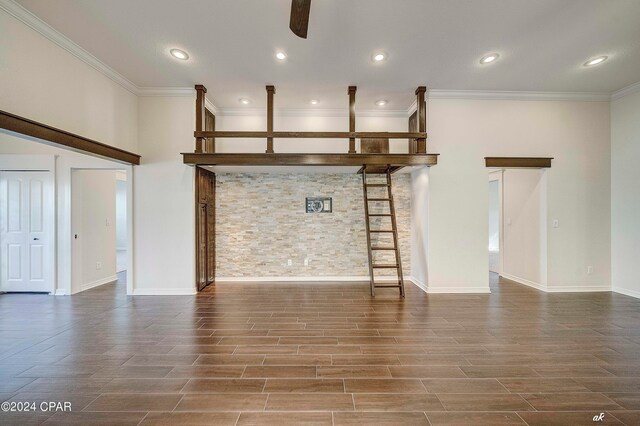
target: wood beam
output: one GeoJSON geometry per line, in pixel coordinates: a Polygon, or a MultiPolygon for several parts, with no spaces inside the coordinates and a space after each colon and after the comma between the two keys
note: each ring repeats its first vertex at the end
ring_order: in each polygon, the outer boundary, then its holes
{"type": "Polygon", "coordinates": [[[485,157],[485,163],[486,167],[513,168],[550,168],[553,157],[485,157]]]}
{"type": "MultiPolygon", "coordinates": [[[[196,95],[196,106],[195,104],[196,121],[195,125],[196,131],[204,131],[206,118],[205,95],[207,91],[206,87],[202,85],[195,85],[196,95]]],[[[205,138],[201,137],[196,137],[195,153],[202,153],[205,140],[205,138]]]]}
{"type": "MultiPolygon", "coordinates": [[[[356,86],[349,86],[348,90],[349,98],[349,132],[355,132],[355,125],[356,121],[355,110],[355,99],[357,88],[356,86]]],[[[356,154],[355,143],[355,138],[349,138],[349,149],[348,154],[356,154]]]]}
{"type": "MultiPolygon", "coordinates": [[[[275,87],[272,85],[266,85],[267,97],[267,133],[273,133],[274,102],[275,87]]],[[[267,136],[267,146],[266,153],[274,153],[273,144],[273,136],[267,136]]]]}
{"type": "Polygon", "coordinates": [[[280,153],[276,154],[256,153],[226,153],[206,154],[182,153],[184,164],[200,165],[267,166],[351,166],[374,165],[407,166],[432,166],[437,164],[438,154],[312,154],[298,154],[280,153]]]}
{"type": "Polygon", "coordinates": [[[43,140],[72,150],[95,155],[111,160],[113,160],[123,163],[136,165],[140,164],[140,155],[133,153],[105,144],[59,129],[0,110],[0,128],[20,134],[43,140]]]}
{"type": "Polygon", "coordinates": [[[269,137],[278,138],[310,138],[343,139],[360,138],[383,139],[412,139],[427,138],[427,132],[325,132],[307,131],[303,132],[289,131],[277,131],[273,132],[259,131],[206,131],[200,132],[196,131],[193,136],[197,137],[207,138],[265,138],[269,137]]]}
{"type": "MultiPolygon", "coordinates": [[[[426,107],[425,98],[426,86],[420,86],[416,89],[415,93],[417,97],[417,104],[418,126],[418,131],[421,132],[426,133],[426,107]]],[[[417,138],[417,145],[416,150],[418,154],[426,153],[426,137],[417,138]]]]}

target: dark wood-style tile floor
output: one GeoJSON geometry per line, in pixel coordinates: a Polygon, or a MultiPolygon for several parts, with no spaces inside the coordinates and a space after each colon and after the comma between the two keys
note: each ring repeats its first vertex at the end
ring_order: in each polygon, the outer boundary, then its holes
{"type": "Polygon", "coordinates": [[[494,275],[491,295],[428,295],[409,284],[405,301],[389,290],[372,299],[364,284],[220,284],[195,297],[126,297],[123,281],[70,297],[18,294],[0,296],[0,401],[71,401],[73,412],[0,413],[0,424],[108,424],[333,425],[512,425],[567,425],[594,424],[593,417],[603,413],[603,424],[640,425],[640,301],[614,293],[546,294],[509,282],[498,282],[494,275]]]}

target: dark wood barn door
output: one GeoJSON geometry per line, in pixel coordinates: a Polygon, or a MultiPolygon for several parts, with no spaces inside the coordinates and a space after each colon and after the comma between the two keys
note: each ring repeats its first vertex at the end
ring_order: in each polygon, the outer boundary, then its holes
{"type": "Polygon", "coordinates": [[[197,167],[196,172],[196,271],[197,287],[199,291],[215,281],[215,174],[207,170],[197,167]]]}

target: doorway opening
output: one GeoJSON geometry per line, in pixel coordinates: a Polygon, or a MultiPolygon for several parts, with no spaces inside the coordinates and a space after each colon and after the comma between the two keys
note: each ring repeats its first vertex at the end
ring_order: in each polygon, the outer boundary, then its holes
{"type": "Polygon", "coordinates": [[[71,294],[111,284],[118,293],[126,293],[127,249],[127,226],[126,203],[127,175],[125,171],[104,169],[71,169],[71,226],[72,236],[71,259],[72,263],[71,294]]]}
{"type": "Polygon", "coordinates": [[[489,222],[488,249],[489,269],[493,282],[504,279],[544,290],[547,286],[547,226],[546,169],[514,169],[492,170],[489,174],[489,222]]]}

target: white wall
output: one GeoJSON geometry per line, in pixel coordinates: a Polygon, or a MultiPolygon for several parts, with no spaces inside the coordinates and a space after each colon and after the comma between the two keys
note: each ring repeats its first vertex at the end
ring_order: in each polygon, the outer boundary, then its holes
{"type": "Polygon", "coordinates": [[[424,290],[428,291],[427,284],[429,280],[428,253],[429,247],[428,243],[429,233],[429,169],[425,167],[414,170],[411,174],[411,254],[412,265],[410,277],[414,283],[424,290]]]}
{"type": "Polygon", "coordinates": [[[185,97],[151,97],[139,99],[139,153],[144,159],[141,165],[134,168],[134,230],[135,294],[184,294],[195,293],[195,215],[194,168],[183,164],[180,152],[193,152],[195,144],[193,133],[195,126],[195,98],[185,97]]]}
{"type": "MultiPolygon", "coordinates": [[[[71,257],[72,238],[71,223],[71,174],[73,169],[97,169],[124,170],[130,177],[132,167],[95,157],[74,152],[52,146],[16,135],[0,131],[0,154],[15,154],[28,156],[33,155],[48,155],[55,156],[56,215],[56,295],[72,294],[71,257]]],[[[132,212],[129,207],[128,216],[128,221],[132,222],[132,212]]],[[[133,279],[128,278],[128,288],[134,285],[133,279]]],[[[128,197],[130,198],[133,192],[129,186],[128,197]]],[[[132,237],[130,233],[127,238],[132,242],[132,237]]]]}
{"type": "Polygon", "coordinates": [[[102,285],[116,280],[116,172],[112,170],[73,170],[71,179],[72,189],[72,232],[75,236],[72,240],[72,294],[102,285]]]}
{"type": "Polygon", "coordinates": [[[547,230],[548,248],[548,291],[606,290],[610,288],[610,210],[606,200],[610,193],[610,161],[609,102],[473,100],[431,99],[428,105],[429,152],[441,153],[438,165],[429,169],[428,178],[415,182],[414,194],[428,190],[428,246],[426,250],[430,291],[458,292],[463,291],[488,291],[487,254],[488,226],[487,222],[488,200],[487,173],[483,158],[487,156],[547,156],[556,158],[548,174],[548,222],[558,218],[560,227],[547,230]],[[594,266],[593,275],[586,274],[588,265],[594,266]]]}
{"type": "Polygon", "coordinates": [[[0,82],[0,109],[107,144],[133,152],[137,152],[137,97],[127,90],[4,11],[0,9],[0,82]]]}
{"type": "Polygon", "coordinates": [[[503,228],[504,232],[502,254],[503,263],[502,268],[502,276],[537,288],[546,289],[546,249],[543,233],[547,232],[546,219],[546,182],[544,170],[534,170],[508,169],[503,172],[503,228]]]}
{"type": "Polygon", "coordinates": [[[612,248],[611,253],[613,290],[640,298],[640,271],[638,267],[638,260],[640,256],[640,168],[638,164],[640,157],[640,91],[611,102],[611,133],[612,151],[611,166],[612,170],[611,191],[611,228],[612,248]]]}

